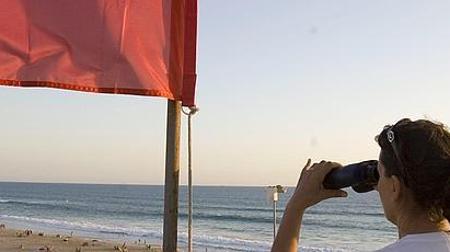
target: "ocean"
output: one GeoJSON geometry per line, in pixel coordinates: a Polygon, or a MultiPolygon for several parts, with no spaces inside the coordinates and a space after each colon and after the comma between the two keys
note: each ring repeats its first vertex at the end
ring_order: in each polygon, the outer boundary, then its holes
{"type": "MultiPolygon", "coordinates": [[[[139,240],[162,245],[163,209],[163,186],[139,185],[52,184],[38,183],[19,183],[1,182],[0,187],[0,222],[10,227],[21,229],[26,228],[53,233],[70,234],[77,236],[119,241],[124,240],[135,241],[139,240]]],[[[194,191],[194,251],[269,251],[273,238],[273,206],[267,203],[265,187],[195,186],[194,191]]],[[[303,220],[300,251],[373,251],[395,241],[397,237],[396,228],[384,218],[382,207],[377,192],[358,194],[349,190],[349,198],[329,199],[307,210],[303,220]]],[[[187,245],[187,187],[180,186],[179,229],[179,245],[183,250],[187,245]]],[[[280,195],[277,212],[279,221],[282,216],[284,207],[294,188],[288,188],[288,192],[280,195]]]]}

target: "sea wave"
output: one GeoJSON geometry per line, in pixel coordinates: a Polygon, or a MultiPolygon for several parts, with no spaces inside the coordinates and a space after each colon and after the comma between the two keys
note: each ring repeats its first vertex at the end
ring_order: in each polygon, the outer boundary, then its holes
{"type": "Polygon", "coordinates": [[[98,205],[92,205],[84,204],[80,202],[60,201],[46,201],[24,200],[12,200],[0,199],[0,204],[18,206],[24,206],[32,208],[40,208],[49,210],[53,210],[72,211],[76,213],[82,212],[87,213],[94,215],[106,216],[106,215],[140,217],[159,216],[164,212],[162,208],[149,207],[133,208],[129,210],[117,210],[119,209],[113,210],[104,206],[98,205]]]}
{"type": "MultiPolygon", "coordinates": [[[[142,218],[163,219],[163,210],[159,208],[154,208],[134,207],[117,209],[98,206],[93,206],[83,205],[77,202],[57,201],[16,200],[4,199],[0,199],[0,204],[9,204],[32,207],[39,207],[38,211],[43,210],[55,210],[59,212],[63,211],[68,214],[71,213],[77,214],[81,212],[93,216],[98,217],[107,216],[123,218],[142,218]]],[[[231,208],[227,211],[214,211],[207,208],[205,209],[201,208],[194,212],[193,218],[197,220],[202,220],[218,222],[250,223],[259,224],[268,224],[273,222],[272,214],[268,214],[253,212],[244,212],[231,208]]],[[[371,212],[364,212],[348,209],[344,210],[318,209],[319,210],[312,209],[307,211],[306,216],[310,215],[347,216],[364,215],[362,216],[382,217],[383,213],[371,212]]],[[[354,230],[361,229],[367,229],[364,223],[346,222],[335,224],[329,222],[317,221],[305,218],[304,225],[312,225],[320,227],[329,227],[346,228],[354,230]]],[[[189,217],[185,211],[180,211],[179,216],[180,220],[185,220],[189,217]]],[[[385,230],[385,228],[372,226],[370,229],[381,230],[385,230]]],[[[282,213],[278,216],[281,217],[282,213]]]]}
{"type": "MultiPolygon", "coordinates": [[[[26,225],[25,229],[29,225],[37,227],[52,228],[56,232],[62,229],[69,231],[85,232],[95,236],[96,233],[101,237],[114,240],[118,237],[129,239],[149,239],[161,243],[162,239],[162,235],[161,230],[153,230],[146,228],[139,228],[126,226],[108,225],[85,221],[80,222],[54,219],[49,219],[23,216],[5,215],[0,215],[0,220],[4,221],[6,220],[26,225]]],[[[269,251],[271,246],[271,241],[243,239],[221,236],[215,236],[204,234],[194,235],[194,246],[198,247],[229,251],[269,251]]],[[[350,250],[322,247],[301,247],[300,251],[311,252],[342,252],[350,250]]],[[[187,244],[187,234],[184,232],[179,232],[179,240],[180,244],[187,244]]]]}
{"type": "Polygon", "coordinates": [[[133,236],[160,237],[159,232],[154,231],[149,229],[128,227],[124,226],[110,225],[101,224],[89,221],[70,221],[58,219],[51,219],[32,217],[24,216],[4,215],[0,215],[0,219],[15,221],[29,225],[34,225],[38,226],[42,225],[48,228],[48,227],[56,229],[73,230],[93,232],[113,234],[128,236],[133,236]]]}
{"type": "MultiPolygon", "coordinates": [[[[340,209],[312,209],[307,211],[306,214],[317,215],[328,215],[351,216],[366,216],[383,217],[384,213],[372,209],[364,208],[350,209],[348,208],[344,210],[340,209]]],[[[248,212],[253,215],[257,214],[272,213],[274,208],[258,207],[227,206],[219,205],[198,205],[194,208],[194,212],[196,210],[204,211],[205,210],[221,210],[237,212],[237,213],[241,212],[245,213],[248,212]]],[[[284,209],[282,207],[276,211],[281,215],[284,213],[284,209]]],[[[185,208],[184,206],[180,206],[181,210],[185,208]]]]}
{"type": "MultiPolygon", "coordinates": [[[[66,200],[52,201],[22,200],[0,199],[0,204],[12,204],[33,207],[37,206],[50,209],[81,211],[88,211],[101,214],[108,214],[138,217],[157,216],[162,215],[163,211],[162,207],[148,206],[128,208],[127,210],[111,210],[108,208],[98,206],[98,207],[80,202],[71,202],[66,200]]],[[[265,223],[272,222],[272,218],[250,217],[244,213],[251,213],[252,216],[260,216],[265,213],[272,213],[273,209],[261,207],[244,207],[216,205],[199,205],[194,208],[194,217],[204,219],[220,219],[235,220],[239,221],[243,220],[250,221],[254,221],[260,223],[265,223]],[[223,210],[227,212],[231,211],[236,214],[230,214],[226,215],[216,214],[218,210],[223,210]]],[[[384,213],[366,209],[347,209],[343,210],[333,209],[311,209],[306,212],[306,214],[316,215],[365,216],[383,217],[384,213]]],[[[180,217],[183,218],[187,217],[183,210],[187,210],[185,206],[180,205],[180,217]]],[[[282,208],[277,211],[281,215],[285,212],[282,208]]]]}
{"type": "Polygon", "coordinates": [[[22,200],[4,199],[0,199],[0,204],[19,204],[36,205],[45,205],[56,204],[59,202],[55,201],[47,201],[29,200],[22,200]]]}
{"type": "MultiPolygon", "coordinates": [[[[194,246],[195,245],[202,247],[206,247],[219,250],[232,251],[268,251],[271,249],[272,243],[271,241],[253,240],[237,238],[233,238],[221,236],[200,235],[195,238],[194,246]]],[[[301,246],[299,251],[306,252],[346,252],[351,250],[337,248],[325,247],[301,246]]],[[[188,237],[181,235],[180,239],[184,240],[188,237]]]]}

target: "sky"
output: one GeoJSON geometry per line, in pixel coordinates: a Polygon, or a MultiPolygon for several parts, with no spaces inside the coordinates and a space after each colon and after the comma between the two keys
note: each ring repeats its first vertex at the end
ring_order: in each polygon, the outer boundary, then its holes
{"type": "MultiPolygon", "coordinates": [[[[388,0],[319,0],[309,1],[229,0],[225,1],[199,0],[199,13],[197,105],[201,110],[193,119],[193,164],[195,185],[243,185],[247,186],[294,185],[307,158],[314,161],[329,160],[344,164],[377,158],[379,149],[374,139],[384,125],[394,123],[405,116],[414,119],[426,118],[450,124],[450,5],[450,1],[388,0]]],[[[0,181],[11,181],[87,183],[164,184],[166,100],[162,98],[86,93],[47,89],[31,89],[0,87],[0,181]]],[[[183,121],[181,183],[185,185],[187,176],[186,147],[186,117],[183,121]]]]}

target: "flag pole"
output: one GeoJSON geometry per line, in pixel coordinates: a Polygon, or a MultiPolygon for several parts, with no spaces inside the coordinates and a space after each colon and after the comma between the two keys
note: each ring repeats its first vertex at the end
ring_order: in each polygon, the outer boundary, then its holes
{"type": "Polygon", "coordinates": [[[181,102],[177,101],[168,100],[167,111],[166,149],[165,176],[164,203],[164,216],[163,239],[163,252],[172,252],[177,251],[177,231],[178,209],[179,176],[180,164],[180,133],[181,111],[181,102]]]}
{"type": "Polygon", "coordinates": [[[181,111],[188,116],[188,252],[193,252],[193,232],[192,228],[193,220],[193,198],[192,193],[193,195],[192,174],[192,116],[200,110],[195,106],[189,106],[189,112],[181,111]]]}

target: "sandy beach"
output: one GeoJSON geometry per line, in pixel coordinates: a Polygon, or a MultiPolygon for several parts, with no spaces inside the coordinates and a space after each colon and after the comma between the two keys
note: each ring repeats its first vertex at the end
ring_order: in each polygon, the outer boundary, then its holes
{"type": "Polygon", "coordinates": [[[131,241],[106,241],[76,237],[70,237],[70,235],[64,234],[51,234],[41,233],[37,230],[33,230],[31,234],[27,234],[26,230],[17,230],[6,228],[0,228],[0,251],[4,252],[21,251],[66,252],[70,252],[97,251],[95,252],[119,251],[126,252],[124,251],[135,252],[145,251],[147,252],[152,251],[156,252],[161,250],[159,246],[153,245],[150,247],[143,242],[131,241]],[[125,246],[122,245],[126,242],[125,246]]]}

